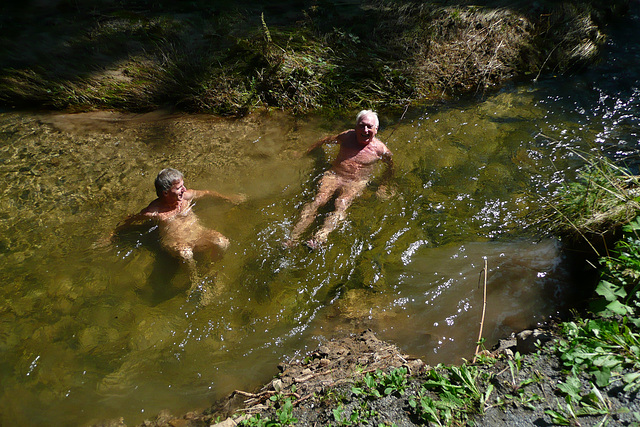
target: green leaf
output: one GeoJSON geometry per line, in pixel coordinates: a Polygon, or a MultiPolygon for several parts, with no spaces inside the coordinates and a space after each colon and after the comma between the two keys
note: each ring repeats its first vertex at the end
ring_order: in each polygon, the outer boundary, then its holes
{"type": "Polygon", "coordinates": [[[624,305],[618,301],[614,301],[610,303],[606,306],[608,310],[616,314],[623,316],[632,313],[632,311],[629,306],[625,305],[624,305]]]}
{"type": "Polygon", "coordinates": [[[622,227],[623,231],[627,233],[631,233],[637,230],[640,230],[640,217],[635,217],[637,218],[631,221],[626,225],[622,227]]]}
{"type": "Polygon", "coordinates": [[[620,365],[621,362],[619,358],[613,355],[605,355],[596,357],[592,360],[592,364],[595,366],[601,367],[605,369],[609,369],[616,366],[620,365]]]}
{"type": "Polygon", "coordinates": [[[623,288],[608,281],[602,280],[597,286],[595,290],[597,294],[602,296],[608,301],[616,301],[619,297],[624,298],[627,294],[623,288]]]}
{"type": "Polygon", "coordinates": [[[581,384],[579,379],[575,376],[571,376],[567,378],[566,383],[559,382],[557,388],[569,396],[573,397],[579,400],[581,391],[581,384]]]}
{"type": "Polygon", "coordinates": [[[594,378],[595,376],[597,386],[600,387],[605,387],[609,385],[611,376],[610,369],[607,368],[594,372],[594,378]]]}
{"type": "Polygon", "coordinates": [[[623,380],[626,384],[624,388],[625,391],[628,391],[636,389],[640,387],[640,372],[634,372],[623,375],[623,380]]]}

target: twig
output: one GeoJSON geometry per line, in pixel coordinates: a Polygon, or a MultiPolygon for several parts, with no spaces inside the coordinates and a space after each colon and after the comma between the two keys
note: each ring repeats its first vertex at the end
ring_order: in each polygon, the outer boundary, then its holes
{"type": "Polygon", "coordinates": [[[472,362],[475,363],[477,356],[479,352],[480,344],[482,337],[485,315],[486,310],[487,292],[487,271],[488,273],[487,264],[487,259],[485,256],[484,263],[484,270],[483,268],[484,275],[483,298],[483,305],[480,326],[479,334],[477,342],[478,342],[475,352],[474,357],[472,362]]]}
{"type": "Polygon", "coordinates": [[[395,126],[393,130],[389,136],[385,138],[387,139],[385,140],[389,140],[393,134],[396,130],[398,126],[403,119],[408,109],[409,105],[409,103],[407,103],[403,112],[403,113],[398,121],[395,126]]]}
{"type": "Polygon", "coordinates": [[[541,66],[537,75],[533,80],[534,83],[538,83],[537,82],[547,62],[550,58],[551,56],[558,46],[557,44],[551,51],[541,66]]]}
{"type": "Polygon", "coordinates": [[[299,398],[291,404],[294,406],[296,406],[302,402],[314,396],[314,393],[311,393],[299,398]]]}
{"type": "Polygon", "coordinates": [[[324,375],[327,375],[334,371],[334,369],[328,369],[330,370],[313,373],[300,377],[294,378],[294,382],[298,383],[305,382],[316,377],[324,375]]]}

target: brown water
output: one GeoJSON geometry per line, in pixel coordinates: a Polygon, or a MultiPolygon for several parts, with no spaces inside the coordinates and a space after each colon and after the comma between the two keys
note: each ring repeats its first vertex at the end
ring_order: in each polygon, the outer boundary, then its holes
{"type": "Polygon", "coordinates": [[[328,248],[310,253],[305,247],[281,248],[302,204],[312,199],[319,176],[335,153],[335,147],[326,147],[324,156],[299,157],[295,154],[320,137],[352,126],[352,114],[338,119],[297,119],[274,113],[233,120],[201,116],[90,114],[0,113],[2,196],[0,206],[0,256],[3,281],[0,293],[0,425],[83,425],[122,416],[129,426],[168,408],[173,414],[204,407],[234,389],[249,389],[273,377],[279,360],[299,357],[333,335],[368,328],[429,363],[453,362],[472,357],[476,345],[482,305],[481,273],[486,258],[489,267],[487,317],[483,330],[488,346],[507,333],[545,321],[572,298],[570,272],[557,241],[522,234],[528,212],[581,163],[570,149],[592,150],[605,125],[589,122],[577,108],[558,107],[545,88],[512,88],[481,100],[411,111],[402,119],[383,116],[379,136],[395,154],[396,196],[384,202],[374,196],[376,182],[350,209],[348,220],[330,236],[328,248]],[[155,228],[136,227],[107,248],[96,245],[127,215],[138,211],[154,198],[153,179],[167,165],[182,170],[187,187],[248,195],[248,201],[239,205],[202,199],[193,207],[203,224],[221,232],[233,242],[221,262],[199,262],[202,285],[215,290],[215,300],[206,305],[186,291],[190,287],[187,268],[160,251],[155,228]]]}

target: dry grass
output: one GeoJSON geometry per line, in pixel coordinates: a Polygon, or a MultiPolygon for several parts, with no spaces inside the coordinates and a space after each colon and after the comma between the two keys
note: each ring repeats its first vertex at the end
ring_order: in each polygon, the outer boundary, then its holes
{"type": "Polygon", "coordinates": [[[619,228],[637,217],[640,213],[640,177],[630,174],[628,170],[623,167],[615,165],[609,159],[583,155],[579,155],[585,160],[585,165],[580,172],[577,180],[566,184],[552,197],[544,202],[542,219],[537,225],[554,234],[590,239],[590,236],[598,236],[619,228]]]}
{"type": "Polygon", "coordinates": [[[148,110],[169,105],[183,110],[238,115],[257,107],[279,108],[301,113],[322,108],[395,107],[467,92],[481,92],[520,75],[535,78],[544,72],[565,72],[595,61],[605,38],[602,29],[605,13],[613,14],[628,0],[617,0],[606,7],[584,0],[577,6],[572,3],[540,1],[533,9],[528,1],[471,7],[462,0],[439,4],[407,1],[370,0],[305,4],[291,0],[283,0],[267,5],[241,1],[227,5],[213,5],[203,0],[159,8],[149,0],[135,0],[124,9],[116,0],[78,2],[42,0],[40,8],[24,11],[20,5],[0,6],[0,102],[6,106],[37,106],[60,109],[114,108],[133,111],[148,110]]]}

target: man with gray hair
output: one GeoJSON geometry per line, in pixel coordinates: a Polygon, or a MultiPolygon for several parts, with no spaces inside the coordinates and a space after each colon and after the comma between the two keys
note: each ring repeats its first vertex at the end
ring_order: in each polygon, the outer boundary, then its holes
{"type": "Polygon", "coordinates": [[[112,235],[136,223],[151,220],[158,225],[161,247],[172,255],[188,264],[190,270],[192,282],[192,291],[197,285],[197,274],[194,257],[194,253],[209,253],[214,259],[220,256],[229,247],[229,240],[216,230],[208,229],[202,226],[197,217],[192,211],[193,202],[202,197],[212,197],[235,203],[241,203],[246,198],[242,195],[232,196],[226,196],[211,190],[194,190],[185,188],[183,174],[176,169],[166,168],[159,172],[155,180],[156,193],[158,197],[139,213],[129,216],[118,226],[112,235]]]}
{"type": "MultiPolygon", "coordinates": [[[[356,117],[356,124],[355,129],[345,131],[337,135],[326,137],[316,142],[307,150],[307,154],[327,143],[339,143],[339,152],[330,169],[325,172],[320,182],[320,186],[314,200],[304,206],[301,213],[300,218],[293,228],[287,246],[295,245],[303,233],[315,219],[319,208],[328,202],[336,194],[335,210],[329,214],[320,230],[315,233],[314,237],[306,242],[307,246],[313,249],[324,244],[327,240],[328,236],[346,216],[346,211],[353,201],[362,194],[368,183],[375,163],[381,159],[387,166],[384,179],[388,179],[393,173],[393,165],[391,153],[385,145],[376,138],[379,125],[379,120],[377,114],[370,110],[362,110],[356,117]]],[[[378,190],[379,195],[385,194],[385,186],[381,185],[378,190]]]]}

